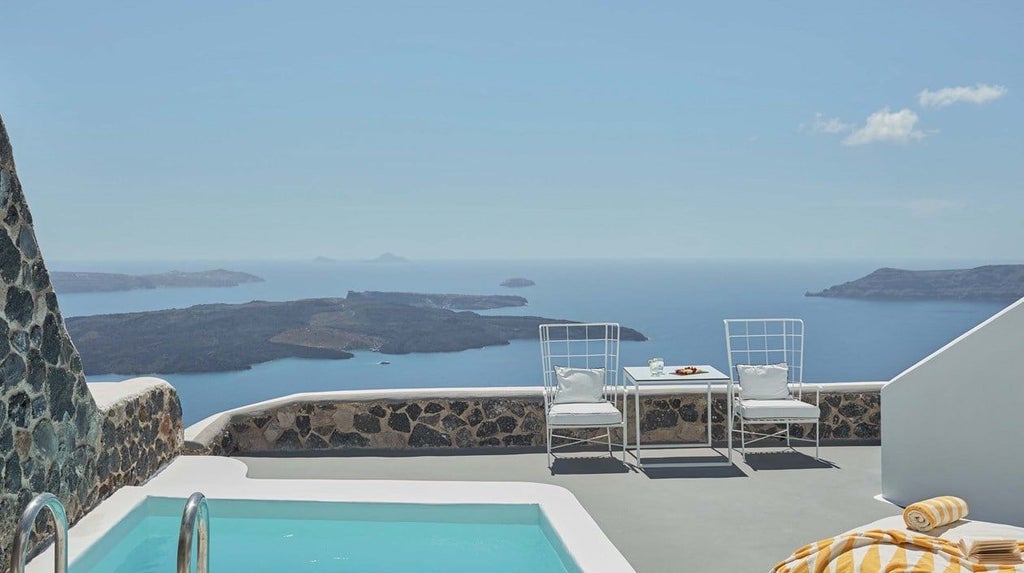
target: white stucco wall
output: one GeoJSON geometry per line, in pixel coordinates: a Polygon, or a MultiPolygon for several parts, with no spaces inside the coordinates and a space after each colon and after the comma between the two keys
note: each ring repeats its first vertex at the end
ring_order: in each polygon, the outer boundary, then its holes
{"type": "Polygon", "coordinates": [[[1024,302],[1023,298],[893,379],[882,391],[882,488],[884,497],[901,506],[936,495],[955,495],[968,500],[971,518],[1024,526],[1024,367],[1024,302]]]}

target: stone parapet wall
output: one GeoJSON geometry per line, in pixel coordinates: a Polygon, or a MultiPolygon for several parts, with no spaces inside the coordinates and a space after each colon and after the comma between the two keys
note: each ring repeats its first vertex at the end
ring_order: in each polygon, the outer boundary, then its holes
{"type": "Polygon", "coordinates": [[[121,394],[120,398],[111,404],[102,407],[103,418],[91,466],[95,467],[95,479],[90,490],[91,508],[121,487],[141,485],[181,453],[183,442],[183,426],[181,406],[175,389],[165,381],[153,378],[141,378],[118,383],[91,384],[90,389],[99,394],[98,386],[117,386],[110,389],[121,394]]]}
{"type": "MultiPolygon", "coordinates": [[[[197,424],[187,430],[186,452],[229,455],[358,450],[408,450],[422,448],[460,449],[467,448],[543,447],[546,439],[543,397],[539,389],[482,388],[447,391],[418,390],[378,392],[337,392],[287,397],[229,412],[197,424]]],[[[641,438],[646,443],[706,440],[707,393],[670,392],[642,395],[641,438]]],[[[880,434],[880,395],[878,389],[826,392],[821,395],[821,438],[828,441],[877,441],[880,434]]],[[[725,439],[726,402],[724,393],[713,397],[714,440],[725,439]]],[[[634,405],[631,397],[626,405],[632,433],[634,405]]],[[[811,425],[794,429],[794,436],[812,431],[811,425]]],[[[804,396],[813,402],[813,393],[804,396]]],[[[595,432],[581,430],[577,435],[595,432]]]]}

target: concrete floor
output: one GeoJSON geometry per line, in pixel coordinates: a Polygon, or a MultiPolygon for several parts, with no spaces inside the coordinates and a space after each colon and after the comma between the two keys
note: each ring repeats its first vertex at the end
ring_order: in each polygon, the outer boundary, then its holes
{"type": "MultiPolygon", "coordinates": [[[[579,454],[556,462],[554,476],[546,467],[545,453],[448,455],[360,456],[305,458],[238,458],[248,465],[250,478],[385,479],[499,481],[527,481],[554,484],[570,489],[638,572],[764,572],[802,545],[899,512],[898,508],[872,498],[880,492],[880,449],[876,446],[822,447],[823,463],[801,454],[776,450],[748,455],[746,464],[738,459],[732,468],[645,469],[642,473],[605,458],[588,459],[579,454]]],[[[655,452],[655,456],[680,456],[677,451],[655,452]]],[[[683,453],[700,457],[701,449],[683,453]]]]}

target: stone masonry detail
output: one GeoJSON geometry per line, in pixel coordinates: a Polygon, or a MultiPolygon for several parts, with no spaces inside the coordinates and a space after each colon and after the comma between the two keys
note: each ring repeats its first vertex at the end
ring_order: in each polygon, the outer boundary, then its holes
{"type": "MultiPolygon", "coordinates": [[[[541,447],[545,442],[543,399],[538,397],[455,399],[378,400],[366,401],[325,400],[294,402],[260,411],[232,415],[220,433],[206,444],[190,444],[194,454],[237,455],[256,453],[363,449],[404,450],[420,448],[541,447]]],[[[644,443],[706,440],[706,397],[701,395],[643,397],[641,425],[644,443]]],[[[823,440],[878,440],[880,433],[880,401],[878,392],[822,394],[821,436],[823,440]]],[[[725,398],[716,398],[711,406],[713,419],[717,424],[725,420],[725,398]]],[[[794,427],[794,436],[811,432],[812,426],[794,427]]],[[[714,439],[720,440],[725,438],[723,426],[716,425],[714,439]]],[[[631,416],[633,406],[631,401],[626,405],[631,416]]]]}

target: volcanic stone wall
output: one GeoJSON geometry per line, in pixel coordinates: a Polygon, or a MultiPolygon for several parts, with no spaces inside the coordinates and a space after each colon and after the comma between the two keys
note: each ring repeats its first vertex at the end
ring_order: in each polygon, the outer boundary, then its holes
{"type": "MultiPolygon", "coordinates": [[[[313,399],[279,400],[265,407],[228,414],[186,445],[190,452],[223,455],[237,455],[305,451],[334,451],[360,449],[403,450],[422,448],[469,448],[542,447],[545,443],[543,399],[538,390],[534,395],[451,399],[441,396],[427,398],[356,400],[324,396],[313,399]]],[[[649,443],[706,440],[707,403],[706,394],[689,394],[643,396],[641,424],[642,442],[649,443]]],[[[823,393],[821,399],[821,439],[834,442],[855,441],[878,441],[880,433],[880,406],[879,391],[850,393],[842,392],[823,393]]],[[[724,439],[725,398],[713,398],[714,440],[724,439]]],[[[813,433],[813,425],[793,427],[796,436],[813,433]]],[[[629,432],[632,439],[634,405],[631,398],[627,405],[630,421],[629,432]]],[[[769,430],[768,426],[759,426],[757,430],[769,430]]],[[[596,432],[578,431],[577,435],[596,432]]]]}
{"type": "Polygon", "coordinates": [[[141,386],[140,390],[101,408],[102,416],[92,457],[85,461],[84,471],[95,476],[89,486],[87,511],[121,487],[141,484],[180,454],[183,442],[183,424],[180,403],[175,389],[163,380],[149,378],[125,381],[117,384],[122,387],[141,386]]]}
{"type": "Polygon", "coordinates": [[[121,485],[139,483],[181,448],[181,419],[177,396],[169,386],[156,388],[106,409],[98,408],[87,386],[80,357],[70,340],[33,230],[32,219],[15,168],[11,145],[3,121],[0,117],[0,316],[0,571],[7,569],[15,525],[23,508],[33,496],[46,490],[59,496],[73,522],[121,485]],[[144,407],[149,417],[144,420],[137,415],[144,407]]]}

